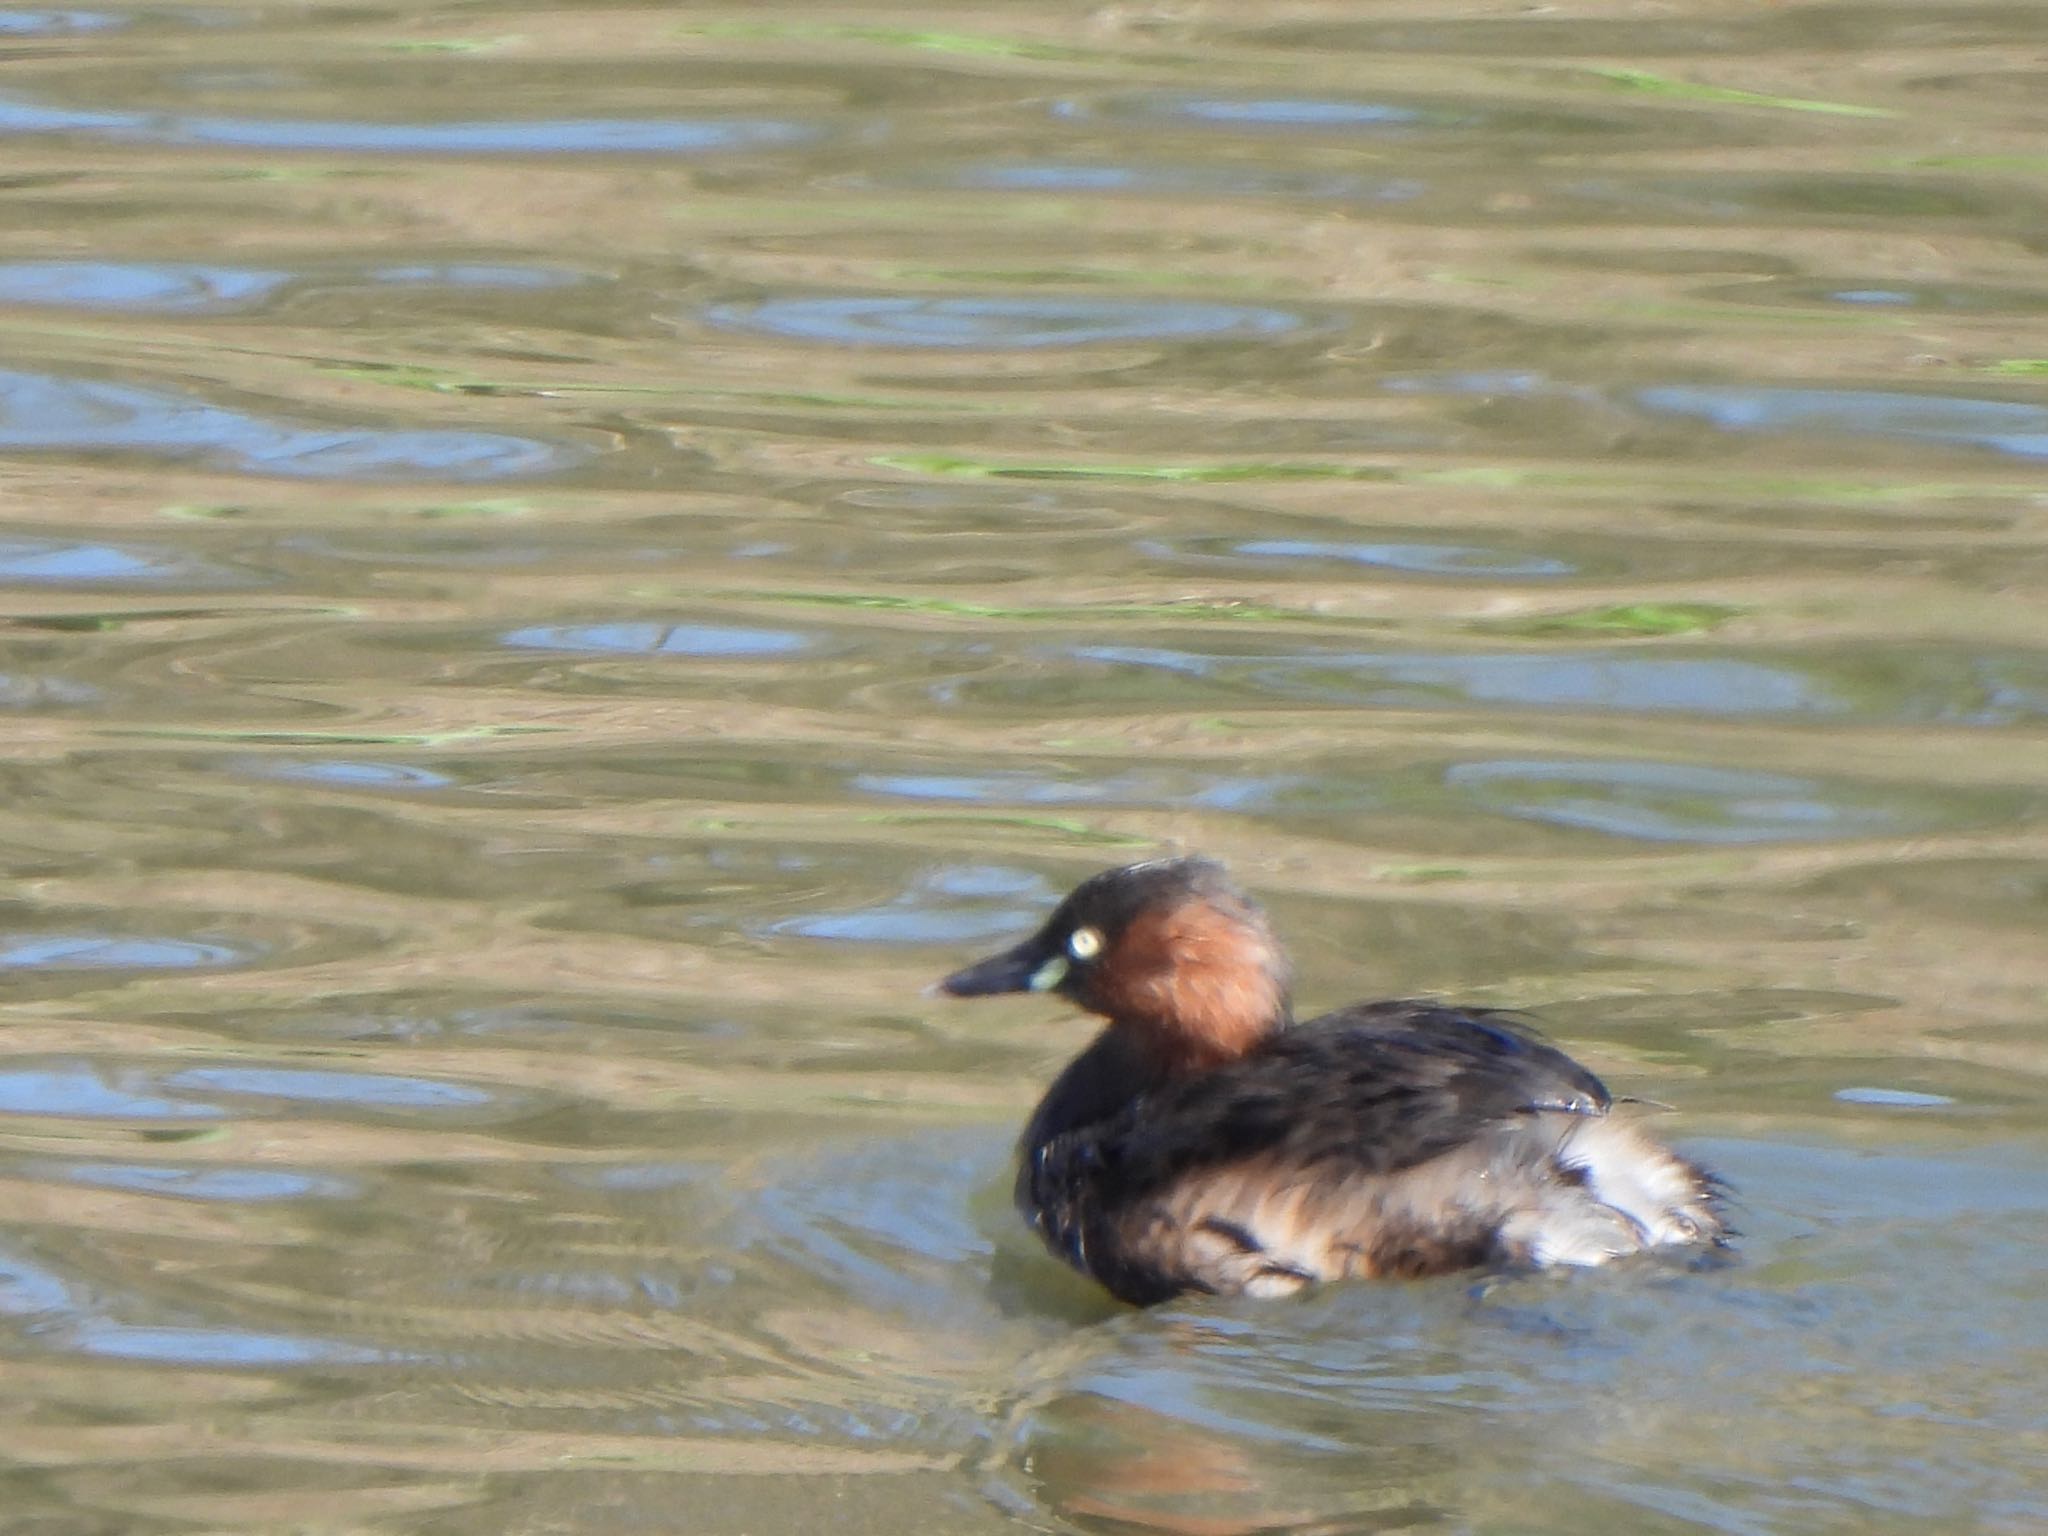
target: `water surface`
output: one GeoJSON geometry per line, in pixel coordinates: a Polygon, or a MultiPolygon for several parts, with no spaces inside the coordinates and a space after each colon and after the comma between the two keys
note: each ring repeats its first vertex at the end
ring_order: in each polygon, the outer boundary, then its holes
{"type": "Polygon", "coordinates": [[[3,10],[6,215],[0,222],[0,709],[7,718],[0,957],[0,1504],[22,1532],[1072,1531],[1853,1534],[2048,1528],[2048,786],[2048,291],[2036,6],[1881,4],[1548,9],[960,6],[922,18],[825,6],[596,8],[491,2],[470,7],[3,10]],[[1291,938],[1303,1007],[1416,992],[1524,1007],[1738,1189],[1736,1262],[1340,1289],[1292,1303],[1115,1308],[1036,1251],[1007,1208],[1009,1140],[1086,1025],[1032,1000],[942,1005],[924,984],[1034,923],[1074,880],[1106,864],[1191,847],[1227,857],[1291,938]]]}

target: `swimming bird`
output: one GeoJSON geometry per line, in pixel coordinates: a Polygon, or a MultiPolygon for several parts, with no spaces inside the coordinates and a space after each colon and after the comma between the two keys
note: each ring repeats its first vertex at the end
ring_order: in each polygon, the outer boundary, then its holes
{"type": "Polygon", "coordinates": [[[1054,994],[1108,1023],[1053,1082],[1022,1133],[1016,1203],[1053,1253],[1124,1301],[1144,1306],[1187,1292],[1276,1296],[1342,1278],[1419,1277],[1481,1267],[1592,1265],[1651,1250],[1719,1247],[1728,1239],[1719,1180],[1649,1136],[1595,1075],[1509,1013],[1409,999],[1360,1002],[1299,1024],[1291,1020],[1289,965],[1263,911],[1212,860],[1190,856],[1112,868],[1083,881],[1029,939],[942,979],[937,990],[960,997],[1020,992],[1054,994]]]}

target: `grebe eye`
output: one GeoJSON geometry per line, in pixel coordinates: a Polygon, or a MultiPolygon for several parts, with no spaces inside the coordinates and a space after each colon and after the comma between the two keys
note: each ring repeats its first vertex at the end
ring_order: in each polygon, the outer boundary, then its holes
{"type": "Polygon", "coordinates": [[[1103,940],[1100,931],[1092,927],[1083,927],[1075,930],[1069,937],[1067,946],[1070,953],[1075,959],[1084,961],[1094,958],[1103,948],[1103,940]]]}

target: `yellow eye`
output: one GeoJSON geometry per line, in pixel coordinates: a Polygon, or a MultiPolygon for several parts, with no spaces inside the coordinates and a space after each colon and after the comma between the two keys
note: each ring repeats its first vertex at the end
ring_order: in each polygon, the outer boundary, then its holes
{"type": "Polygon", "coordinates": [[[1077,960],[1087,961],[1101,952],[1103,941],[1100,931],[1092,927],[1077,928],[1070,936],[1067,945],[1070,954],[1077,960]]]}

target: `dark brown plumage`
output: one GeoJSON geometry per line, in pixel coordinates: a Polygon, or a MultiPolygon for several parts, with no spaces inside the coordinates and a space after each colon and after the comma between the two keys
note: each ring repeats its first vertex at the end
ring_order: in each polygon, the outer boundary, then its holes
{"type": "Polygon", "coordinates": [[[1723,1240],[1716,1181],[1613,1114],[1609,1093],[1593,1074],[1509,1016],[1409,999],[1357,1004],[1302,1024],[1290,1023],[1286,961],[1261,911],[1209,860],[1179,859],[1104,871],[1073,891],[1036,935],[941,982],[951,995],[1050,990],[1110,1021],[1054,1081],[1022,1136],[1017,1202],[1052,1251],[1126,1301],[1145,1305],[1188,1290],[1276,1295],[1337,1277],[1419,1276],[1490,1264],[1589,1264],[1652,1248],[1723,1240]]]}

